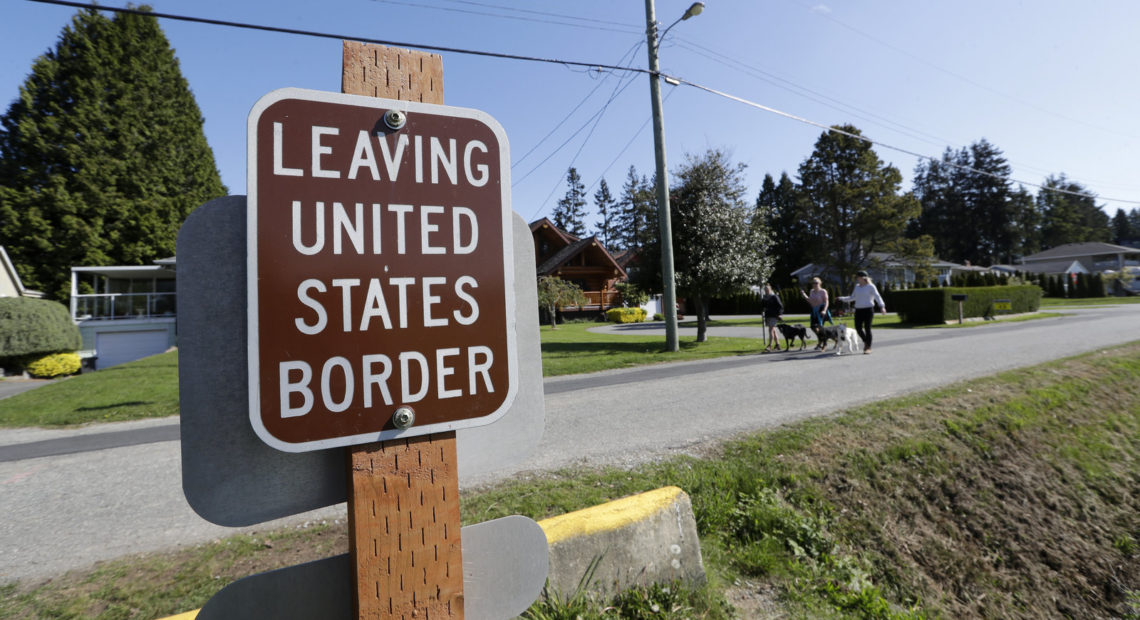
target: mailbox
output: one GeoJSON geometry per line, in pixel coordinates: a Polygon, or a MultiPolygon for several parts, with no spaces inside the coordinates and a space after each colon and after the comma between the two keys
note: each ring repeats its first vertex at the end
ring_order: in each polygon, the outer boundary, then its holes
{"type": "Polygon", "coordinates": [[[951,297],[952,301],[962,302],[968,299],[968,295],[964,294],[952,294],[951,297]]]}

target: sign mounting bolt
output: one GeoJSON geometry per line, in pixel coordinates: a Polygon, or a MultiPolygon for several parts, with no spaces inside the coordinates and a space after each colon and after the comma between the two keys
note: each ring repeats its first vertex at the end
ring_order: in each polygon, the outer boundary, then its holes
{"type": "Polygon", "coordinates": [[[393,425],[399,429],[406,429],[411,427],[415,421],[415,415],[414,410],[410,407],[402,406],[397,408],[393,415],[392,420],[393,425]]]}
{"type": "Polygon", "coordinates": [[[387,127],[393,130],[397,130],[401,129],[406,125],[407,117],[404,112],[397,110],[389,110],[383,115],[384,122],[387,127]]]}

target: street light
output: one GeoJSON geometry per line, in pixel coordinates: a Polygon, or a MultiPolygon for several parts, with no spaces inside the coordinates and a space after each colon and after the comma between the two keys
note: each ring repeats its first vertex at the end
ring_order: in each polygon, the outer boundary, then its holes
{"type": "Polygon", "coordinates": [[[671,221],[667,177],[662,106],[659,77],[658,45],[670,29],[678,23],[701,13],[704,7],[702,2],[694,2],[683,15],[669,26],[658,37],[654,0],[646,0],[647,36],[656,166],[658,215],[660,228],[661,259],[664,313],[666,326],[666,350],[672,352],[679,351],[674,267],[671,228],[671,221]]]}

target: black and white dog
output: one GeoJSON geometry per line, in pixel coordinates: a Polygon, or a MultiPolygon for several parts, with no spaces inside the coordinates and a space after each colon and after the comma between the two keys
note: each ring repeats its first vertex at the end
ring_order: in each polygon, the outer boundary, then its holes
{"type": "Polygon", "coordinates": [[[778,323],[777,327],[785,339],[785,349],[790,350],[791,342],[794,342],[797,337],[801,343],[800,350],[804,349],[806,345],[807,328],[799,324],[794,324],[778,323]]]}
{"type": "Polygon", "coordinates": [[[813,326],[813,330],[817,337],[818,341],[817,350],[826,351],[828,342],[835,341],[835,347],[836,355],[841,355],[845,347],[849,353],[856,353],[861,346],[861,340],[855,330],[849,328],[842,324],[822,326],[813,326]]]}

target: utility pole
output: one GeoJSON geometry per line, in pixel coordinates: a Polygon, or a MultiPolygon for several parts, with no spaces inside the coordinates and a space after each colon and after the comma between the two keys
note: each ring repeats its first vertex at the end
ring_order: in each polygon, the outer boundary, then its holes
{"type": "Polygon", "coordinates": [[[656,189],[660,239],[664,313],[666,328],[666,351],[679,352],[674,265],[671,229],[671,220],[664,134],[664,126],[660,85],[658,50],[659,42],[671,28],[678,23],[700,13],[705,5],[701,2],[694,2],[682,17],[674,22],[658,36],[654,0],[646,0],[647,36],[654,137],[657,185],[656,189]]]}

